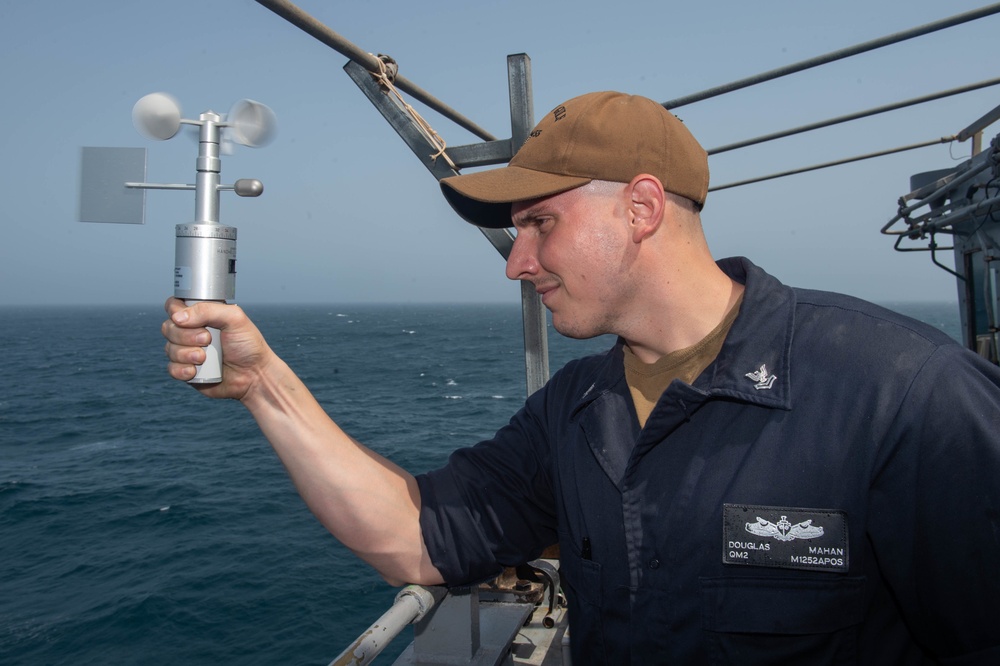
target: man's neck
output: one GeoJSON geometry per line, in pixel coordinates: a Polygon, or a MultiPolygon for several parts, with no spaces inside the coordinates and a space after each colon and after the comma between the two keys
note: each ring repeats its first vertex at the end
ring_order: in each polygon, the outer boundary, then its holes
{"type": "Polygon", "coordinates": [[[634,355],[644,363],[654,363],[665,355],[695,345],[716,328],[739,300],[745,290],[743,285],[731,279],[716,268],[717,274],[683,291],[680,297],[671,297],[645,307],[643,315],[634,322],[634,326],[622,335],[634,355]]]}

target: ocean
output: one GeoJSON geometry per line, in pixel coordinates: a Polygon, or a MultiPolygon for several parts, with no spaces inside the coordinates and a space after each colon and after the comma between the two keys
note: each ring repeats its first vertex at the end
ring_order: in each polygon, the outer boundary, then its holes
{"type": "MultiPolygon", "coordinates": [[[[264,664],[327,664],[387,609],[397,592],[332,538],[308,512],[250,415],[237,403],[210,400],[167,376],[159,327],[164,315],[158,305],[146,307],[0,307],[0,352],[7,380],[0,392],[0,664],[264,664]]],[[[338,423],[359,440],[415,473],[439,466],[451,450],[491,436],[523,402],[525,393],[519,305],[273,305],[245,308],[280,355],[295,369],[338,423]]],[[[959,336],[958,308],[952,303],[888,304],[892,307],[959,336]]],[[[551,332],[550,359],[553,370],[571,358],[608,348],[611,337],[575,342],[551,332]]],[[[389,663],[409,642],[404,633],[375,663],[389,663]]]]}

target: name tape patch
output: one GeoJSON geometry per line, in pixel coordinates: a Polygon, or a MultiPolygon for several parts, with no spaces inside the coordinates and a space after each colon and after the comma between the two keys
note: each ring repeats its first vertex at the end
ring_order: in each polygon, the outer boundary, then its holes
{"type": "Polygon", "coordinates": [[[724,504],[723,547],[723,563],[729,564],[842,572],[849,570],[847,519],[844,511],[737,504],[724,504]]]}

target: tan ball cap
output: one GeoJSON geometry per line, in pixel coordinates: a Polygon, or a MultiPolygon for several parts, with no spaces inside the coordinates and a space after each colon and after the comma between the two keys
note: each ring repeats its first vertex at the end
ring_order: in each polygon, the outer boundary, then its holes
{"type": "Polygon", "coordinates": [[[554,195],[599,180],[628,183],[641,172],[656,176],[668,191],[703,205],[707,194],[709,175],[706,153],[680,120],[652,99],[615,92],[596,92],[573,98],[552,110],[537,125],[506,167],[445,178],[440,182],[444,196],[462,218],[480,227],[503,228],[511,226],[510,203],[554,195]]]}

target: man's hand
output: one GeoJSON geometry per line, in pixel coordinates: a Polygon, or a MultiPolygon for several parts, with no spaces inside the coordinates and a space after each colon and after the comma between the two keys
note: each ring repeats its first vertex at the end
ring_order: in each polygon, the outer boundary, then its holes
{"type": "Polygon", "coordinates": [[[256,327],[238,306],[212,302],[199,302],[189,307],[181,300],[171,297],[165,302],[165,309],[169,317],[160,328],[167,341],[165,349],[168,359],[168,373],[176,380],[187,381],[195,377],[197,366],[205,361],[206,355],[202,347],[210,343],[210,334],[206,327],[219,328],[222,342],[222,382],[213,384],[192,384],[196,389],[210,397],[243,400],[252,390],[258,379],[275,356],[256,327]]]}

